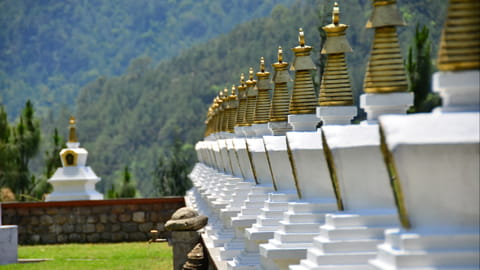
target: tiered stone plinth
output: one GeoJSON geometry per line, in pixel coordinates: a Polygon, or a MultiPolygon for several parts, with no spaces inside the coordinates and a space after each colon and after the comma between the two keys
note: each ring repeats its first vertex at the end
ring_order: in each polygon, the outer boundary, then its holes
{"type": "Polygon", "coordinates": [[[380,123],[384,136],[382,142],[385,158],[390,168],[397,197],[401,222],[408,230],[386,231],[386,241],[379,248],[377,258],[371,262],[378,269],[478,269],[480,265],[480,254],[479,249],[480,235],[479,230],[480,212],[478,207],[480,194],[480,113],[469,113],[421,114],[403,116],[381,116],[380,123]]]}
{"type": "Polygon", "coordinates": [[[288,115],[288,122],[292,128],[293,131],[315,131],[318,124],[320,122],[316,115],[317,114],[290,114],[292,115],[288,115]]]}
{"type": "Polygon", "coordinates": [[[306,259],[301,261],[300,265],[290,267],[291,270],[320,269],[330,269],[369,270],[368,260],[374,258],[377,253],[376,247],[383,241],[384,233],[385,228],[392,228],[396,227],[398,222],[395,209],[354,211],[350,213],[348,211],[337,214],[327,214],[325,225],[321,226],[319,236],[315,237],[313,243],[313,247],[308,249],[306,259]]]}
{"type": "Polygon", "coordinates": [[[367,114],[367,120],[364,122],[369,124],[373,123],[377,123],[379,115],[390,114],[405,114],[409,107],[413,105],[413,93],[409,92],[395,92],[393,93],[372,93],[362,94],[360,97],[360,107],[364,109],[367,114]]]}
{"type": "Polygon", "coordinates": [[[435,112],[476,112],[480,111],[480,96],[478,92],[478,88],[480,84],[480,70],[468,70],[470,71],[452,72],[438,72],[433,75],[433,89],[441,95],[442,99],[442,107],[436,108],[435,112]]]}
{"type": "MultiPolygon", "coordinates": [[[[286,136],[264,136],[264,148],[267,151],[265,156],[270,167],[272,175],[272,179],[276,187],[276,191],[268,194],[268,198],[256,219],[256,223],[245,230],[245,250],[232,261],[229,262],[229,269],[248,269],[260,265],[260,257],[258,245],[266,242],[273,237],[273,233],[281,226],[280,222],[283,218],[283,213],[288,210],[288,202],[293,201],[298,199],[286,146],[286,136]]],[[[259,150],[257,154],[261,153],[261,146],[259,142],[252,142],[253,148],[259,150]]]]}
{"type": "Polygon", "coordinates": [[[298,264],[300,260],[305,258],[307,249],[312,246],[313,238],[319,234],[319,226],[324,223],[325,218],[325,214],[337,211],[337,204],[322,146],[322,136],[320,132],[288,132],[287,136],[296,182],[297,193],[302,197],[298,202],[290,202],[288,206],[288,210],[283,216],[279,230],[275,231],[274,236],[268,243],[260,246],[260,252],[262,256],[262,267],[265,269],[287,269],[289,264],[298,264]]]}
{"type": "Polygon", "coordinates": [[[278,122],[270,122],[268,123],[268,127],[270,130],[272,135],[278,136],[281,135],[285,135],[286,133],[287,132],[292,130],[292,128],[288,122],[284,121],[280,121],[278,122]]]}
{"type": "Polygon", "coordinates": [[[338,268],[337,264],[348,269],[368,269],[368,260],[376,256],[376,243],[380,243],[383,238],[383,230],[399,226],[398,219],[396,215],[394,200],[390,187],[388,173],[380,149],[380,138],[378,125],[360,125],[328,126],[321,127],[326,141],[326,153],[333,171],[341,201],[345,212],[328,214],[326,225],[322,226],[320,236],[315,238],[313,247],[308,250],[307,259],[301,261],[301,266],[291,267],[291,269],[319,269],[338,268]]]}
{"type": "Polygon", "coordinates": [[[269,164],[267,160],[263,139],[246,139],[247,142],[249,153],[252,164],[255,164],[254,171],[256,181],[259,185],[252,186],[246,200],[242,201],[243,204],[239,212],[239,214],[231,219],[231,224],[235,232],[235,237],[230,241],[224,244],[224,247],[220,249],[220,255],[223,260],[229,260],[238,255],[246,248],[244,243],[245,239],[244,234],[245,229],[255,223],[257,216],[260,214],[260,210],[267,199],[267,193],[273,191],[272,179],[269,164]]]}
{"type": "Polygon", "coordinates": [[[316,110],[316,114],[319,119],[321,119],[323,125],[331,125],[329,124],[338,125],[350,125],[351,121],[357,114],[357,106],[319,106],[316,110]]]}

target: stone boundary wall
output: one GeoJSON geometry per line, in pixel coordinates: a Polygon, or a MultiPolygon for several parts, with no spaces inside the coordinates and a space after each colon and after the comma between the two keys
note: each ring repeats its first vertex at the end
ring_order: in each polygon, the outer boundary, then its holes
{"type": "Polygon", "coordinates": [[[150,230],[155,229],[159,230],[159,237],[168,237],[164,229],[164,224],[178,208],[185,206],[184,197],[166,197],[162,198],[77,201],[35,202],[13,203],[1,203],[3,225],[18,225],[18,244],[25,244],[87,243],[146,241],[151,238],[150,230]]]}

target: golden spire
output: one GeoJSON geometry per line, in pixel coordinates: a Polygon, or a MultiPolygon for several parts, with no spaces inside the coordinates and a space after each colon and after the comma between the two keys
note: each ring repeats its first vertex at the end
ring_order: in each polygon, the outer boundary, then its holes
{"type": "Polygon", "coordinates": [[[263,124],[268,123],[269,118],[270,100],[270,90],[271,88],[269,79],[270,73],[267,71],[265,71],[265,64],[264,57],[260,57],[260,72],[257,72],[256,75],[258,80],[257,84],[258,92],[254,120],[254,124],[263,124]]]}
{"type": "Polygon", "coordinates": [[[321,28],[327,33],[327,39],[324,47],[321,52],[323,54],[327,54],[327,60],[322,78],[318,101],[318,105],[323,106],[349,106],[353,105],[353,97],[345,59],[345,53],[352,51],[345,36],[345,32],[349,25],[340,24],[340,11],[337,3],[335,2],[332,14],[332,23],[321,28]]]}
{"type": "Polygon", "coordinates": [[[78,141],[76,134],[76,120],[74,116],[71,116],[69,120],[69,138],[68,142],[71,143],[77,143],[78,141]]]}
{"type": "Polygon", "coordinates": [[[235,93],[236,88],[234,84],[233,86],[232,84],[231,93],[228,99],[229,105],[229,119],[227,129],[228,132],[233,133],[234,133],[234,128],[236,120],[237,110],[237,96],[235,93]]]}
{"type": "Polygon", "coordinates": [[[310,56],[311,46],[305,45],[303,28],[299,28],[299,46],[292,48],[292,49],[295,54],[295,58],[291,70],[295,70],[295,75],[294,86],[289,105],[289,114],[314,114],[316,110],[316,104],[317,106],[315,91],[310,70],[316,69],[310,56]]]}
{"type": "Polygon", "coordinates": [[[237,112],[235,126],[244,126],[245,120],[244,118],[245,116],[247,101],[246,91],[246,86],[245,82],[244,73],[241,73],[240,78],[240,84],[237,88],[238,92],[237,96],[238,102],[237,112]]]}
{"type": "Polygon", "coordinates": [[[442,34],[438,59],[438,66],[440,71],[456,71],[480,69],[480,2],[477,0],[450,0],[447,17],[442,34]]]}
{"type": "Polygon", "coordinates": [[[366,26],[368,28],[375,28],[375,32],[373,44],[367,70],[364,81],[364,92],[369,93],[377,93],[404,92],[408,90],[408,85],[404,67],[403,59],[401,55],[398,39],[396,31],[396,26],[401,26],[405,25],[396,5],[396,0],[373,0],[374,9],[371,17],[366,26]]]}
{"type": "Polygon", "coordinates": [[[245,124],[248,126],[252,125],[254,120],[255,110],[257,97],[257,93],[258,91],[256,85],[257,81],[253,79],[254,72],[252,67],[250,67],[249,70],[249,80],[246,81],[247,88],[246,92],[247,96],[247,106],[245,114],[245,124]]]}
{"type": "Polygon", "coordinates": [[[281,45],[278,48],[278,54],[277,58],[278,62],[272,64],[275,70],[272,80],[274,83],[274,88],[269,115],[269,122],[275,122],[286,121],[288,120],[289,106],[289,102],[290,98],[289,96],[287,83],[291,80],[288,70],[288,62],[283,62],[283,51],[281,45]]]}
{"type": "Polygon", "coordinates": [[[230,115],[229,106],[229,100],[228,89],[226,88],[224,88],[222,95],[222,116],[221,131],[226,132],[228,128],[228,124],[230,115]]]}

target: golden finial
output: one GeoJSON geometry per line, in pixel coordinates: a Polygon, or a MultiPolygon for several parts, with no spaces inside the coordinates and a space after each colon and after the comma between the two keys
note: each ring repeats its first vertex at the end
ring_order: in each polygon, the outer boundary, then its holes
{"type": "Polygon", "coordinates": [[[304,33],[302,27],[299,30],[299,46],[292,48],[295,54],[295,58],[291,70],[295,70],[295,75],[294,86],[289,106],[289,114],[315,114],[317,104],[315,91],[311,74],[311,70],[317,69],[316,68],[310,56],[310,52],[313,48],[304,44],[304,33]]]}
{"type": "Polygon", "coordinates": [[[333,10],[332,15],[332,23],[336,25],[339,24],[340,18],[340,14],[339,7],[337,1],[336,3],[335,1],[333,10]]]}
{"type": "Polygon", "coordinates": [[[318,99],[318,105],[323,106],[349,106],[353,105],[353,97],[345,59],[345,52],[349,52],[352,51],[345,36],[345,31],[348,27],[348,25],[340,24],[339,19],[340,15],[340,11],[337,3],[335,3],[333,10],[332,23],[321,28],[327,33],[327,39],[321,53],[324,54],[328,54],[324,72],[322,77],[321,86],[318,99]]]}
{"type": "Polygon", "coordinates": [[[271,88],[269,79],[270,73],[267,71],[265,71],[265,64],[264,57],[260,57],[260,70],[262,71],[256,73],[257,79],[258,79],[257,83],[257,87],[258,91],[255,108],[254,115],[254,119],[253,124],[263,124],[267,123],[269,119],[270,99],[270,90],[271,88]]]}
{"type": "Polygon", "coordinates": [[[237,89],[238,93],[237,96],[238,102],[237,113],[236,117],[235,126],[241,126],[245,125],[245,115],[247,102],[246,89],[245,78],[244,73],[241,73],[240,78],[240,85],[238,85],[237,89]]]}
{"type": "Polygon", "coordinates": [[[69,120],[69,138],[68,142],[73,143],[77,143],[78,141],[76,134],[76,120],[74,116],[71,116],[69,120]]]}
{"type": "Polygon", "coordinates": [[[450,0],[445,23],[442,33],[438,59],[438,66],[440,71],[456,71],[480,69],[480,16],[479,12],[480,8],[480,2],[477,0],[450,0]]]}
{"type": "Polygon", "coordinates": [[[303,29],[301,28],[299,28],[299,32],[298,41],[300,46],[303,47],[305,46],[305,42],[303,29]]]}
{"type": "Polygon", "coordinates": [[[229,105],[228,110],[229,118],[227,126],[227,131],[231,133],[234,133],[234,127],[236,122],[237,106],[237,96],[235,93],[236,89],[235,85],[232,85],[231,92],[231,93],[228,99],[229,105]]]}
{"type": "Polygon", "coordinates": [[[291,78],[288,71],[289,62],[283,62],[283,51],[281,45],[278,48],[278,62],[272,64],[275,70],[272,80],[274,83],[274,89],[271,103],[270,107],[269,118],[269,122],[280,122],[288,120],[289,104],[290,96],[289,96],[287,83],[291,81],[291,78]]]}
{"type": "Polygon", "coordinates": [[[253,76],[254,76],[254,72],[253,67],[250,67],[249,70],[249,80],[247,82],[247,86],[250,80],[251,83],[254,79],[253,76]]]}
{"type": "Polygon", "coordinates": [[[265,63],[263,55],[260,59],[260,70],[262,73],[265,72],[265,63]]]}
{"type": "Polygon", "coordinates": [[[277,58],[279,63],[282,63],[283,59],[283,51],[281,46],[278,47],[278,51],[277,58]]]}
{"type": "Polygon", "coordinates": [[[248,126],[252,125],[253,124],[255,111],[257,95],[257,89],[256,85],[257,81],[253,79],[254,72],[253,67],[249,67],[249,78],[246,82],[247,88],[246,90],[247,98],[245,117],[244,120],[245,120],[244,124],[248,126]]]}
{"type": "Polygon", "coordinates": [[[373,0],[374,7],[371,18],[367,24],[367,28],[375,28],[375,34],[367,70],[364,81],[364,92],[369,93],[379,93],[404,92],[408,90],[408,86],[407,79],[404,67],[404,62],[401,53],[396,30],[396,26],[402,26],[404,23],[397,8],[396,1],[392,0],[373,0]]]}

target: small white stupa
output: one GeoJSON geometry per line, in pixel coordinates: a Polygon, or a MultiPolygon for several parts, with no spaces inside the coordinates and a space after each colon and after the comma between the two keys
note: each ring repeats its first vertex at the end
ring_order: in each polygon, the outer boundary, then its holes
{"type": "Polygon", "coordinates": [[[69,122],[69,139],[67,143],[67,148],[61,150],[60,154],[62,165],[63,167],[58,168],[53,176],[48,181],[53,187],[53,192],[46,196],[46,201],[88,200],[103,200],[103,195],[95,190],[95,184],[101,180],[93,171],[90,167],[86,166],[86,162],[88,154],[87,150],[79,147],[80,145],[77,139],[76,134],[75,118],[72,116],[69,122]]]}

